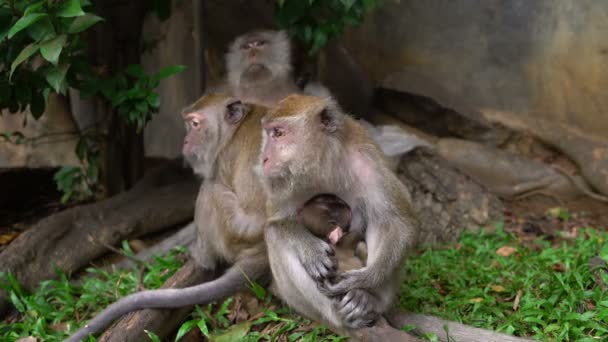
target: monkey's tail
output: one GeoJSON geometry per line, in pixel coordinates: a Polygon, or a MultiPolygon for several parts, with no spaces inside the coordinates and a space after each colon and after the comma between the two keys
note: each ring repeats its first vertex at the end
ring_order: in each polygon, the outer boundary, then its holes
{"type": "MultiPolygon", "coordinates": [[[[178,308],[191,305],[200,304],[204,304],[230,296],[236,292],[245,288],[248,283],[242,270],[236,265],[228,269],[223,275],[216,279],[199,285],[180,289],[167,289],[149,290],[135,293],[123,298],[117,302],[113,303],[66,340],[68,342],[75,342],[83,340],[90,334],[95,333],[104,328],[116,319],[130,312],[143,309],[155,308],[160,309],[178,308]]],[[[258,275],[249,274],[255,279],[258,275]]]]}

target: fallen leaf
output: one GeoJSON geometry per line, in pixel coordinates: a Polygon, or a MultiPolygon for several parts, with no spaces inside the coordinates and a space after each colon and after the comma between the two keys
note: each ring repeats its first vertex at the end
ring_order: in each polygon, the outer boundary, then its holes
{"type": "Polygon", "coordinates": [[[552,265],[552,268],[554,271],[562,273],[565,272],[565,265],[562,263],[556,263],[552,265]]]}
{"type": "Polygon", "coordinates": [[[517,248],[510,246],[503,246],[496,250],[496,254],[500,256],[507,257],[518,251],[517,248]]]}
{"type": "Polygon", "coordinates": [[[479,303],[483,301],[483,298],[479,297],[478,297],[471,299],[470,302],[477,303],[479,303]]]}
{"type": "Polygon", "coordinates": [[[0,235],[0,245],[5,245],[9,243],[15,239],[19,234],[18,232],[10,232],[8,233],[7,233],[0,235]]]}
{"type": "Polygon", "coordinates": [[[499,285],[492,285],[491,287],[492,291],[497,292],[504,292],[506,290],[503,286],[499,285]]]}
{"type": "Polygon", "coordinates": [[[523,290],[519,289],[514,300],[513,309],[513,311],[517,311],[518,308],[520,303],[521,298],[523,294],[523,290]]]}
{"type": "Polygon", "coordinates": [[[16,340],[15,342],[37,342],[38,340],[37,338],[30,336],[26,337],[24,337],[16,340]]]}
{"type": "Polygon", "coordinates": [[[596,308],[595,304],[592,301],[588,300],[585,302],[585,306],[587,310],[595,310],[596,308]]]}

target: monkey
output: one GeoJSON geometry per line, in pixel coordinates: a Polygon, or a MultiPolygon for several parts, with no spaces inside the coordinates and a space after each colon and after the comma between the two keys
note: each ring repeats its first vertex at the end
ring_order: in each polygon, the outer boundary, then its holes
{"type": "Polygon", "coordinates": [[[331,98],[322,98],[295,94],[282,100],[262,118],[263,137],[257,169],[268,195],[267,215],[268,220],[264,229],[265,240],[276,290],[291,307],[311,318],[323,321],[337,331],[344,332],[370,325],[391,306],[403,277],[401,266],[406,254],[417,240],[418,222],[411,206],[411,199],[407,189],[389,168],[386,159],[365,128],[341,110],[331,98]],[[316,237],[297,222],[297,209],[317,193],[331,193],[342,199],[355,211],[361,211],[366,224],[350,229],[364,236],[368,251],[365,267],[340,273],[335,284],[328,280],[333,277],[334,261],[332,248],[328,243],[316,237]]]}
{"type": "Polygon", "coordinates": [[[182,152],[195,173],[204,177],[195,205],[195,221],[198,235],[192,257],[203,269],[211,272],[218,270],[224,265],[231,265],[219,278],[199,285],[182,289],[166,289],[142,291],[125,297],[109,306],[70,337],[67,341],[80,341],[104,328],[117,318],[129,312],[146,308],[176,308],[197,304],[204,304],[226,297],[246,288],[250,279],[266,283],[270,272],[262,229],[265,222],[265,202],[258,197],[263,191],[254,170],[261,144],[260,121],[265,112],[265,107],[251,106],[223,94],[210,94],[204,96],[182,112],[187,129],[182,152]],[[239,139],[232,139],[237,134],[239,139]]]}
{"type": "MultiPolygon", "coordinates": [[[[365,260],[365,244],[361,242],[362,237],[359,233],[350,232],[352,216],[352,210],[343,200],[334,195],[328,194],[320,194],[312,198],[305,203],[303,207],[298,210],[297,215],[298,222],[308,229],[314,235],[320,238],[324,238],[329,241],[334,248],[338,265],[337,271],[342,272],[363,267],[365,260]]],[[[355,219],[354,222],[362,222],[355,219]]]]}
{"type": "MultiPolygon", "coordinates": [[[[192,287],[181,289],[148,290],[130,295],[113,304],[70,337],[67,341],[79,341],[85,339],[89,334],[98,332],[117,318],[129,312],[147,308],[175,308],[197,304],[204,304],[226,297],[246,288],[248,278],[264,284],[271,271],[269,265],[264,233],[260,231],[266,223],[266,195],[257,170],[252,174],[251,170],[258,166],[262,140],[262,129],[261,120],[267,110],[262,107],[238,102],[227,94],[205,94],[192,105],[185,109],[182,114],[188,133],[184,141],[184,158],[189,160],[197,174],[205,177],[195,207],[196,224],[200,227],[197,242],[199,255],[193,257],[205,269],[221,269],[223,263],[233,265],[218,279],[192,287]],[[209,233],[208,239],[201,239],[201,234],[209,233]],[[231,146],[227,153],[222,150],[231,146]],[[210,163],[213,165],[199,165],[203,163],[210,163]],[[233,238],[238,242],[232,245],[233,238]]],[[[399,317],[398,326],[417,324],[420,334],[433,333],[441,336],[445,322],[429,316],[415,315],[399,317]]],[[[367,225],[366,211],[353,210],[350,228],[364,229],[367,225]]],[[[459,331],[451,330],[450,336],[464,336],[474,342],[486,341],[487,335],[475,340],[471,339],[479,329],[463,327],[459,331]]],[[[276,290],[273,283],[270,289],[276,290]]],[[[359,203],[359,208],[365,208],[359,203]]]]}
{"type": "Polygon", "coordinates": [[[320,96],[330,96],[329,90],[319,83],[310,82],[299,86],[292,76],[291,43],[285,31],[261,30],[256,30],[237,37],[230,45],[225,57],[227,69],[227,82],[217,89],[227,90],[235,97],[246,103],[251,103],[271,107],[287,96],[294,93],[302,93],[320,96]]]}

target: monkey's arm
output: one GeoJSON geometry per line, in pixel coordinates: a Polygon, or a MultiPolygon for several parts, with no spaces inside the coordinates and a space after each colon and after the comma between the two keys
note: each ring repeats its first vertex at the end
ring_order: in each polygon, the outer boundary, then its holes
{"type": "Polygon", "coordinates": [[[258,248],[243,251],[236,264],[231,267],[218,279],[195,286],[181,289],[165,289],[141,291],[130,295],[109,306],[65,341],[72,342],[84,340],[90,334],[99,332],[119,317],[132,311],[151,308],[165,309],[176,308],[198,304],[206,304],[226,297],[246,288],[248,283],[247,278],[256,280],[270,273],[265,248],[262,243],[258,248]]]}
{"type": "Polygon", "coordinates": [[[212,185],[211,199],[224,213],[223,217],[229,220],[226,225],[230,227],[230,235],[238,238],[242,240],[252,241],[257,240],[261,241],[263,239],[262,234],[265,221],[265,217],[245,212],[242,207],[236,194],[229,187],[216,183],[212,185]]]}
{"type": "Polygon", "coordinates": [[[337,264],[333,247],[323,240],[315,236],[307,229],[302,225],[297,222],[295,218],[288,218],[276,219],[270,218],[267,224],[280,228],[274,229],[276,240],[272,241],[266,241],[266,243],[279,243],[288,245],[288,249],[292,251],[298,259],[308,274],[317,281],[321,281],[330,277],[335,273],[337,264]]]}

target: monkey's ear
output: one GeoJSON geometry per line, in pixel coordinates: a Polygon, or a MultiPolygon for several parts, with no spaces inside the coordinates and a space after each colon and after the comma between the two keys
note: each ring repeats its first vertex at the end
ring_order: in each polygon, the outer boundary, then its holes
{"type": "Polygon", "coordinates": [[[320,122],[324,130],[325,130],[329,133],[333,133],[337,131],[340,124],[340,113],[333,108],[325,106],[319,113],[320,122]]]}
{"type": "Polygon", "coordinates": [[[239,100],[229,103],[226,108],[225,121],[231,124],[235,124],[241,121],[249,111],[249,106],[243,103],[239,100]]]}

